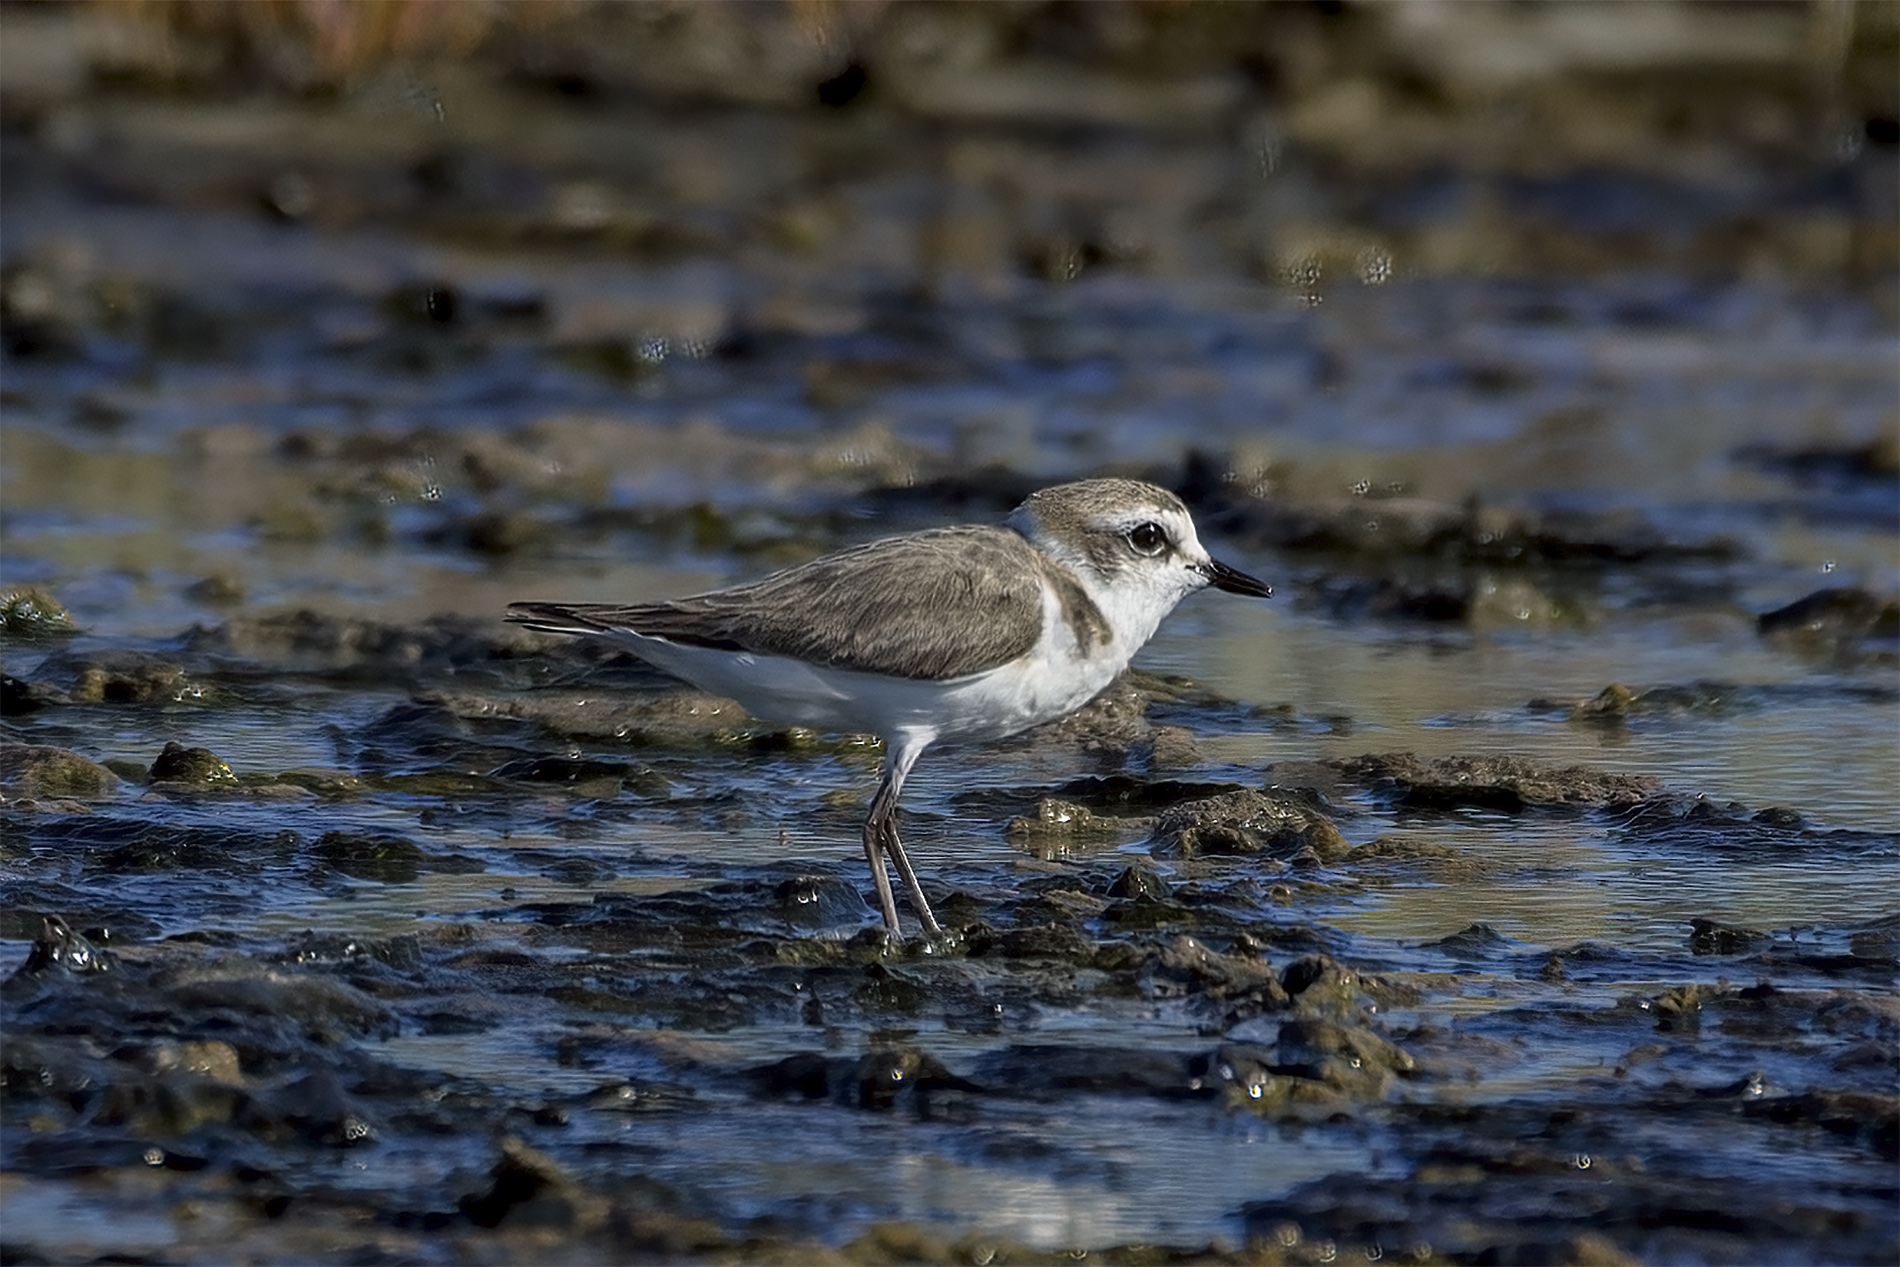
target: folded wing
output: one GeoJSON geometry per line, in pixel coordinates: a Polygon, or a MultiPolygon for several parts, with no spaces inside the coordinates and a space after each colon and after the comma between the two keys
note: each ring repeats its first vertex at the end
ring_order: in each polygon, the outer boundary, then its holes
{"type": "Polygon", "coordinates": [[[973,526],[939,529],[869,543],[777,573],[753,584],[659,603],[639,605],[511,603],[507,619],[546,632],[605,635],[623,629],[680,644],[803,660],[836,668],[917,680],[941,681],[988,671],[1030,652],[1042,633],[1043,580],[1050,564],[1020,536],[1006,529],[973,526]]]}

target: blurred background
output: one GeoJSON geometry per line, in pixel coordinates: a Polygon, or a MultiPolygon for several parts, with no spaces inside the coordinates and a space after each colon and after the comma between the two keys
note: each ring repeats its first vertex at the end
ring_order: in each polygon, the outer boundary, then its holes
{"type": "MultiPolygon", "coordinates": [[[[425,581],[434,550],[485,560],[652,551],[621,521],[693,508],[696,545],[766,551],[815,530],[756,512],[810,512],[848,495],[995,468],[1034,483],[1118,465],[1184,479],[1190,451],[1217,484],[1303,502],[1371,493],[1640,510],[1691,536],[1760,528],[1728,519],[1766,462],[1893,472],[1897,7],[1891,3],[935,4],[145,2],[1,7],[9,579],[60,579],[82,607],[105,582],[70,552],[103,552],[150,581],[224,578],[245,595],[294,597],[296,570],[364,569],[363,544],[425,581]]],[[[1784,536],[1764,546],[1808,567],[1829,556],[1890,587],[1882,558],[1784,536]]],[[[156,630],[188,616],[162,581],[126,614],[156,630]]],[[[423,605],[442,610],[490,603],[459,576],[423,605]]]]}
{"type": "MultiPolygon", "coordinates": [[[[278,611],[405,621],[446,614],[489,622],[509,598],[652,597],[739,578],[869,535],[953,519],[997,517],[1038,484],[1109,471],[1143,474],[1186,493],[1214,537],[1280,587],[1269,637],[1186,657],[1232,694],[1364,718],[1370,702],[1394,725],[1627,678],[1674,680],[1724,656],[1762,651],[1756,620],[1816,594],[1821,632],[1771,662],[1793,673],[1864,662],[1860,639],[1894,624],[1900,246],[1896,111],[1900,7],[1892,3],[819,3],[140,2],[0,5],[5,581],[44,586],[81,628],[144,640],[278,611]],[[1480,652],[1463,684],[1441,662],[1360,663],[1426,639],[1480,652]],[[1501,637],[1534,666],[1485,661],[1501,637]]],[[[1175,668],[1214,612],[1154,653],[1175,668]]]]}

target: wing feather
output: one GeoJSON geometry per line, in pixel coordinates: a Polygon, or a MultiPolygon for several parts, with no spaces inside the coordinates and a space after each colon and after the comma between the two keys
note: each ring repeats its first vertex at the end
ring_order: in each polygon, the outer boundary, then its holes
{"type": "Polygon", "coordinates": [[[830,667],[916,680],[943,681],[989,670],[1029,653],[1041,636],[1044,579],[1056,581],[1066,609],[1075,598],[1088,601],[1072,583],[1064,587],[1046,558],[1015,532],[995,527],[964,526],[931,530],[877,541],[816,559],[747,585],[654,604],[636,605],[511,603],[508,619],[552,632],[601,633],[620,628],[677,643],[799,659],[830,667]]]}

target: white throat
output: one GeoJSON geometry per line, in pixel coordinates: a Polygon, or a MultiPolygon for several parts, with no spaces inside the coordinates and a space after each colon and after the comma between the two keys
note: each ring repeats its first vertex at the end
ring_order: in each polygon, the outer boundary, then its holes
{"type": "Polygon", "coordinates": [[[1204,561],[1207,557],[1190,521],[1183,515],[1170,525],[1180,545],[1179,552],[1156,558],[1126,558],[1105,569],[1067,531],[1051,530],[1021,508],[1006,522],[1072,576],[1098,608],[1114,635],[1110,645],[1124,662],[1152,637],[1162,620],[1188,595],[1204,587],[1206,579],[1189,565],[1190,561],[1204,561]]]}

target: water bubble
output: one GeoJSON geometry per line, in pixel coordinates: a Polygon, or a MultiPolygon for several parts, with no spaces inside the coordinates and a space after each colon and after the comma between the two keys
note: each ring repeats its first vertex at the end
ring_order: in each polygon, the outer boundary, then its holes
{"type": "Polygon", "coordinates": [[[163,1150],[157,1147],[149,1147],[142,1153],[142,1159],[147,1166],[157,1167],[163,1165],[165,1156],[163,1150]]]}
{"type": "Polygon", "coordinates": [[[656,364],[665,360],[670,350],[669,340],[663,335],[649,334],[641,337],[637,343],[636,354],[641,360],[650,364],[656,364]]]}
{"type": "Polygon", "coordinates": [[[1590,1169],[1593,1163],[1592,1157],[1587,1154],[1578,1154],[1574,1159],[1574,1164],[1578,1170],[1586,1170],[1590,1169]]]}
{"type": "Polygon", "coordinates": [[[1835,560],[1829,559],[1822,562],[1819,569],[1821,573],[1826,574],[1832,573],[1835,570],[1837,565],[1835,560]]]}
{"type": "Polygon", "coordinates": [[[1351,487],[1355,496],[1366,496],[1370,491],[1372,483],[1368,480],[1362,479],[1355,482],[1351,487]]]}
{"type": "Polygon", "coordinates": [[[1302,307],[1310,308],[1317,307],[1322,301],[1320,286],[1323,275],[1322,261],[1315,255],[1303,255],[1290,260],[1282,269],[1282,276],[1286,285],[1297,292],[1302,307]]]}
{"type": "Polygon", "coordinates": [[[1356,270],[1361,282],[1367,285],[1383,285],[1391,279],[1393,272],[1393,261],[1389,252],[1379,246],[1368,246],[1359,252],[1355,262],[1356,270]]]}

